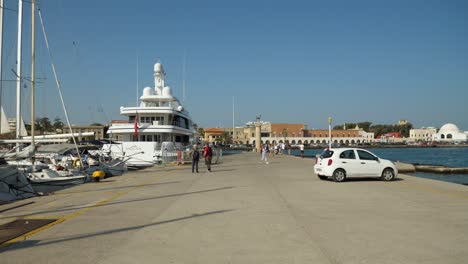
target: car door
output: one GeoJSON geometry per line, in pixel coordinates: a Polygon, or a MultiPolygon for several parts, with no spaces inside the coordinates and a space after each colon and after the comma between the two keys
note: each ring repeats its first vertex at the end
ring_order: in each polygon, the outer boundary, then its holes
{"type": "Polygon", "coordinates": [[[374,155],[367,151],[363,150],[357,150],[357,152],[359,160],[359,167],[358,172],[360,176],[379,176],[380,174],[380,162],[378,158],[374,155]]]}
{"type": "Polygon", "coordinates": [[[360,162],[356,157],[355,151],[352,149],[348,150],[346,150],[340,153],[339,158],[340,167],[344,169],[346,172],[347,177],[359,176],[359,172],[360,162]]]}

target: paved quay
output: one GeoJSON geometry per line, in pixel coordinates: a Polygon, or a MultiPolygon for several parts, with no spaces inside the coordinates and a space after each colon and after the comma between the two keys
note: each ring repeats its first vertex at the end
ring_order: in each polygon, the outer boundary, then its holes
{"type": "Polygon", "coordinates": [[[109,178],[99,183],[90,183],[59,191],[53,195],[29,199],[23,202],[33,203],[0,213],[0,225],[19,218],[34,219],[54,218],[58,220],[53,224],[0,248],[0,260],[2,264],[15,263],[217,263],[466,263],[468,256],[468,190],[466,186],[401,175],[397,181],[383,182],[373,179],[361,179],[338,183],[319,180],[313,173],[313,160],[287,156],[273,158],[268,165],[259,162],[260,156],[254,153],[236,155],[225,156],[222,164],[213,166],[213,173],[207,172],[201,161],[201,174],[192,174],[188,166],[160,168],[156,167],[140,171],[132,171],[120,177],[109,178]]]}

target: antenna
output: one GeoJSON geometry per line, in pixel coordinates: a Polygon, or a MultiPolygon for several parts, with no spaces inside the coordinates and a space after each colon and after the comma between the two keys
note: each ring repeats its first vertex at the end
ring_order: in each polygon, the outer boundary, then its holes
{"type": "Polygon", "coordinates": [[[182,78],[183,76],[182,84],[183,88],[183,92],[182,101],[185,102],[186,96],[186,48],[184,51],[183,61],[182,78]]]}
{"type": "Polygon", "coordinates": [[[138,102],[139,92],[138,87],[139,89],[139,56],[137,52],[137,63],[136,67],[137,71],[136,76],[136,107],[138,107],[138,102]]]}

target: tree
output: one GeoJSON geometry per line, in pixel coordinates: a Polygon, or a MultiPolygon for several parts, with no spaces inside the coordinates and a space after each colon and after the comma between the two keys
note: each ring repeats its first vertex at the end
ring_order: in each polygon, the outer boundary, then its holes
{"type": "Polygon", "coordinates": [[[44,117],[40,118],[38,118],[36,119],[36,123],[35,125],[37,128],[41,133],[41,135],[45,133],[43,132],[47,132],[52,131],[53,128],[51,123],[49,119],[50,118],[44,117]]]}
{"type": "Polygon", "coordinates": [[[62,132],[63,130],[64,124],[59,117],[56,117],[54,120],[53,125],[52,123],[53,128],[55,131],[59,131],[62,132]]]}
{"type": "Polygon", "coordinates": [[[286,139],[288,135],[288,130],[285,128],[284,128],[281,133],[284,139],[284,142],[286,142],[286,139]]]}
{"type": "Polygon", "coordinates": [[[232,138],[230,134],[230,133],[225,131],[221,136],[221,137],[220,141],[225,143],[226,144],[232,143],[232,138]]]}
{"type": "Polygon", "coordinates": [[[365,131],[369,131],[372,124],[372,122],[364,121],[366,122],[360,122],[359,121],[358,126],[365,131]]]}
{"type": "Polygon", "coordinates": [[[199,135],[204,136],[205,132],[203,128],[199,127],[201,128],[198,128],[197,132],[199,133],[197,134],[201,134],[199,135]]]}

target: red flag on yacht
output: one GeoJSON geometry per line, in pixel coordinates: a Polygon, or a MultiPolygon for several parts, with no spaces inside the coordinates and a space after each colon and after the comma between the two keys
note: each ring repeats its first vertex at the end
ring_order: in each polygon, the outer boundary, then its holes
{"type": "Polygon", "coordinates": [[[137,112],[136,114],[134,124],[134,135],[137,139],[138,137],[138,129],[139,129],[138,125],[138,121],[139,117],[137,112]]]}

